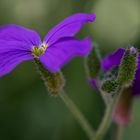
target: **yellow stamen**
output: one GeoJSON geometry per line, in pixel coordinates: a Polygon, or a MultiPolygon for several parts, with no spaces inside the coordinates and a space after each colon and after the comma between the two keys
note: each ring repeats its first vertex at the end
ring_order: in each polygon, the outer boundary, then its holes
{"type": "Polygon", "coordinates": [[[48,44],[42,44],[42,45],[38,47],[39,46],[33,46],[32,53],[35,57],[38,57],[44,53],[48,46],[48,44]]]}

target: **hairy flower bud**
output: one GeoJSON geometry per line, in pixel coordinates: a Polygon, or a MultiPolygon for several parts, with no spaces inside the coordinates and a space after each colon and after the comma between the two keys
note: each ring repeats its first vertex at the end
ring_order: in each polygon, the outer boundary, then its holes
{"type": "Polygon", "coordinates": [[[86,61],[86,67],[87,73],[89,78],[92,79],[96,78],[99,73],[101,64],[100,61],[100,53],[97,45],[95,45],[92,49],[90,54],[87,56],[86,61]]]}
{"type": "Polygon", "coordinates": [[[61,91],[64,86],[65,81],[61,72],[60,71],[56,73],[52,73],[45,68],[44,67],[37,58],[36,60],[35,58],[35,63],[37,66],[39,72],[42,77],[43,81],[44,79],[45,86],[46,86],[48,90],[51,95],[56,95],[61,92],[61,91]]]}
{"type": "Polygon", "coordinates": [[[138,55],[137,51],[134,47],[130,47],[132,48],[126,49],[126,50],[123,57],[120,65],[118,74],[118,78],[117,78],[119,83],[123,86],[126,86],[127,87],[131,85],[134,79],[135,74],[137,67],[137,63],[138,55]]]}
{"type": "Polygon", "coordinates": [[[117,92],[119,89],[119,84],[116,79],[107,79],[109,80],[105,80],[102,85],[101,88],[101,89],[107,93],[108,93],[112,94],[117,92]]]}

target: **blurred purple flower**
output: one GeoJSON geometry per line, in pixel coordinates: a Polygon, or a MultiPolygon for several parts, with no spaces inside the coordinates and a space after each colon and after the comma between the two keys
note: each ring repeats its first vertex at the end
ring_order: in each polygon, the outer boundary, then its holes
{"type": "MultiPolygon", "coordinates": [[[[116,66],[119,66],[120,63],[125,51],[125,49],[121,48],[120,47],[117,51],[112,54],[110,54],[104,58],[103,58],[102,62],[101,66],[102,64],[102,69],[106,71],[110,70],[111,69],[116,66]]],[[[140,95],[140,88],[139,84],[140,80],[140,56],[139,54],[138,61],[137,70],[135,76],[135,78],[133,82],[132,89],[132,95],[135,96],[140,95]]],[[[131,47],[132,53],[135,51],[133,47],[131,47]]]]}
{"type": "Polygon", "coordinates": [[[0,29],[0,76],[2,76],[8,73],[16,67],[16,65],[24,61],[31,60],[35,58],[38,58],[47,69],[53,73],[59,71],[62,66],[74,57],[77,56],[84,56],[88,54],[90,50],[91,44],[90,38],[86,38],[82,41],[77,39],[73,37],[80,29],[84,24],[88,22],[92,22],[95,20],[96,16],[95,14],[91,14],[79,13],[80,14],[75,14],[67,18],[60,23],[51,30],[47,34],[42,42],[39,36],[35,31],[16,25],[11,25],[1,26],[0,29]]]}
{"type": "MultiPolygon", "coordinates": [[[[132,105],[133,97],[139,96],[140,94],[140,85],[139,87],[140,79],[140,56],[139,54],[138,61],[137,70],[135,75],[135,79],[134,79],[132,87],[128,88],[129,89],[124,89],[122,94],[121,95],[119,100],[113,113],[113,117],[112,115],[114,122],[115,122],[120,125],[127,126],[131,120],[132,105]]],[[[102,61],[102,68],[107,71],[114,67],[119,65],[124,54],[125,50],[126,49],[120,48],[116,51],[116,52],[105,57],[102,61]]],[[[133,47],[130,48],[131,53],[135,53],[136,51],[137,50],[133,47]]]]}
{"type": "MultiPolygon", "coordinates": [[[[113,113],[113,119],[117,124],[125,126],[130,122],[131,118],[131,113],[133,97],[139,96],[140,94],[140,84],[139,86],[140,80],[140,56],[139,54],[138,61],[137,70],[135,75],[135,79],[134,79],[132,87],[129,88],[124,90],[119,100],[113,113]]],[[[121,48],[118,49],[118,50],[113,53],[108,55],[102,59],[101,63],[101,67],[106,73],[114,67],[119,66],[122,58],[125,52],[125,49],[121,48]]],[[[131,47],[130,50],[133,54],[136,51],[134,47],[131,47]]],[[[94,81],[93,85],[91,81],[92,86],[95,87],[95,78],[94,81]]],[[[96,87],[98,86],[97,84],[96,87]]]]}

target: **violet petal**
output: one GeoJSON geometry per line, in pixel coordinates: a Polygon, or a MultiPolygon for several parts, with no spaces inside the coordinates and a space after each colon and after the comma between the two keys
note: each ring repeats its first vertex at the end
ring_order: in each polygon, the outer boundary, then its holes
{"type": "Polygon", "coordinates": [[[5,75],[6,74],[7,74],[15,68],[16,66],[17,65],[22,62],[25,61],[30,60],[28,59],[33,59],[33,56],[30,54],[26,52],[17,50],[12,50],[14,51],[0,52],[0,77],[5,75]]]}
{"type": "Polygon", "coordinates": [[[120,64],[122,56],[124,55],[125,49],[121,48],[118,49],[118,50],[113,53],[108,55],[104,58],[103,57],[102,63],[102,67],[104,70],[108,70],[114,67],[114,66],[118,66],[120,64]]]}
{"type": "Polygon", "coordinates": [[[133,95],[136,96],[140,96],[140,56],[139,54],[138,60],[138,64],[136,73],[135,78],[133,85],[133,87],[131,88],[133,88],[132,92],[133,90],[133,95]]]}
{"type": "Polygon", "coordinates": [[[9,42],[2,40],[0,40],[0,76],[2,76],[8,73],[13,70],[16,66],[18,64],[24,61],[29,60],[34,58],[30,51],[28,50],[26,50],[26,45],[21,42],[13,41],[7,41],[9,42]]]}
{"type": "Polygon", "coordinates": [[[21,43],[26,44],[26,47],[28,50],[31,49],[32,46],[37,46],[41,44],[41,40],[38,34],[34,31],[23,27],[18,25],[8,25],[4,26],[1,26],[0,29],[0,40],[10,41],[14,41],[23,42],[21,43]]]}
{"type": "Polygon", "coordinates": [[[5,26],[1,26],[0,29],[0,76],[2,76],[8,73],[16,67],[16,65],[24,61],[29,60],[34,58],[35,57],[31,54],[31,50],[34,45],[38,46],[41,42],[41,41],[37,33],[33,31],[20,26],[14,25],[9,25],[5,26]]]}
{"type": "Polygon", "coordinates": [[[55,42],[57,40],[62,37],[68,37],[72,36],[77,33],[84,24],[88,22],[93,22],[95,20],[96,16],[95,14],[91,14],[79,13],[80,14],[75,14],[65,19],[60,23],[57,25],[51,30],[49,32],[46,36],[44,40],[45,43],[47,43],[51,44],[55,42]]]}
{"type": "Polygon", "coordinates": [[[79,56],[83,56],[87,55],[90,51],[91,41],[89,38],[87,38],[81,41],[81,40],[76,39],[72,37],[67,37],[59,39],[56,43],[51,46],[47,48],[46,52],[40,56],[40,60],[47,69],[54,73],[60,70],[63,65],[67,63],[74,57],[79,56]]]}

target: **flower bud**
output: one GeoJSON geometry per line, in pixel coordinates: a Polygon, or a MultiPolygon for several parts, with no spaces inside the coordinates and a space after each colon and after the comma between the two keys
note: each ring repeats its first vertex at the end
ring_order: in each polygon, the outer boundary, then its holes
{"type": "Polygon", "coordinates": [[[100,62],[101,58],[100,60],[101,56],[100,58],[100,53],[97,45],[95,45],[92,49],[90,53],[86,58],[86,68],[89,79],[93,79],[96,78],[99,73],[101,65],[100,66],[101,63],[100,62]]]}
{"type": "Polygon", "coordinates": [[[117,78],[119,83],[123,86],[126,86],[127,87],[131,85],[134,79],[135,74],[137,67],[138,55],[137,51],[134,47],[130,47],[132,48],[126,49],[126,50],[123,57],[120,65],[118,74],[118,78],[117,78]]]}
{"type": "Polygon", "coordinates": [[[60,93],[64,86],[65,81],[61,72],[60,71],[55,73],[52,73],[50,72],[45,68],[44,67],[37,58],[36,60],[35,58],[35,63],[41,76],[44,81],[45,85],[46,86],[48,90],[51,95],[58,95],[56,94],[60,93]]]}
{"type": "Polygon", "coordinates": [[[107,79],[109,80],[105,80],[102,85],[101,88],[101,89],[107,93],[111,94],[116,93],[119,89],[119,84],[116,79],[107,79]]]}

